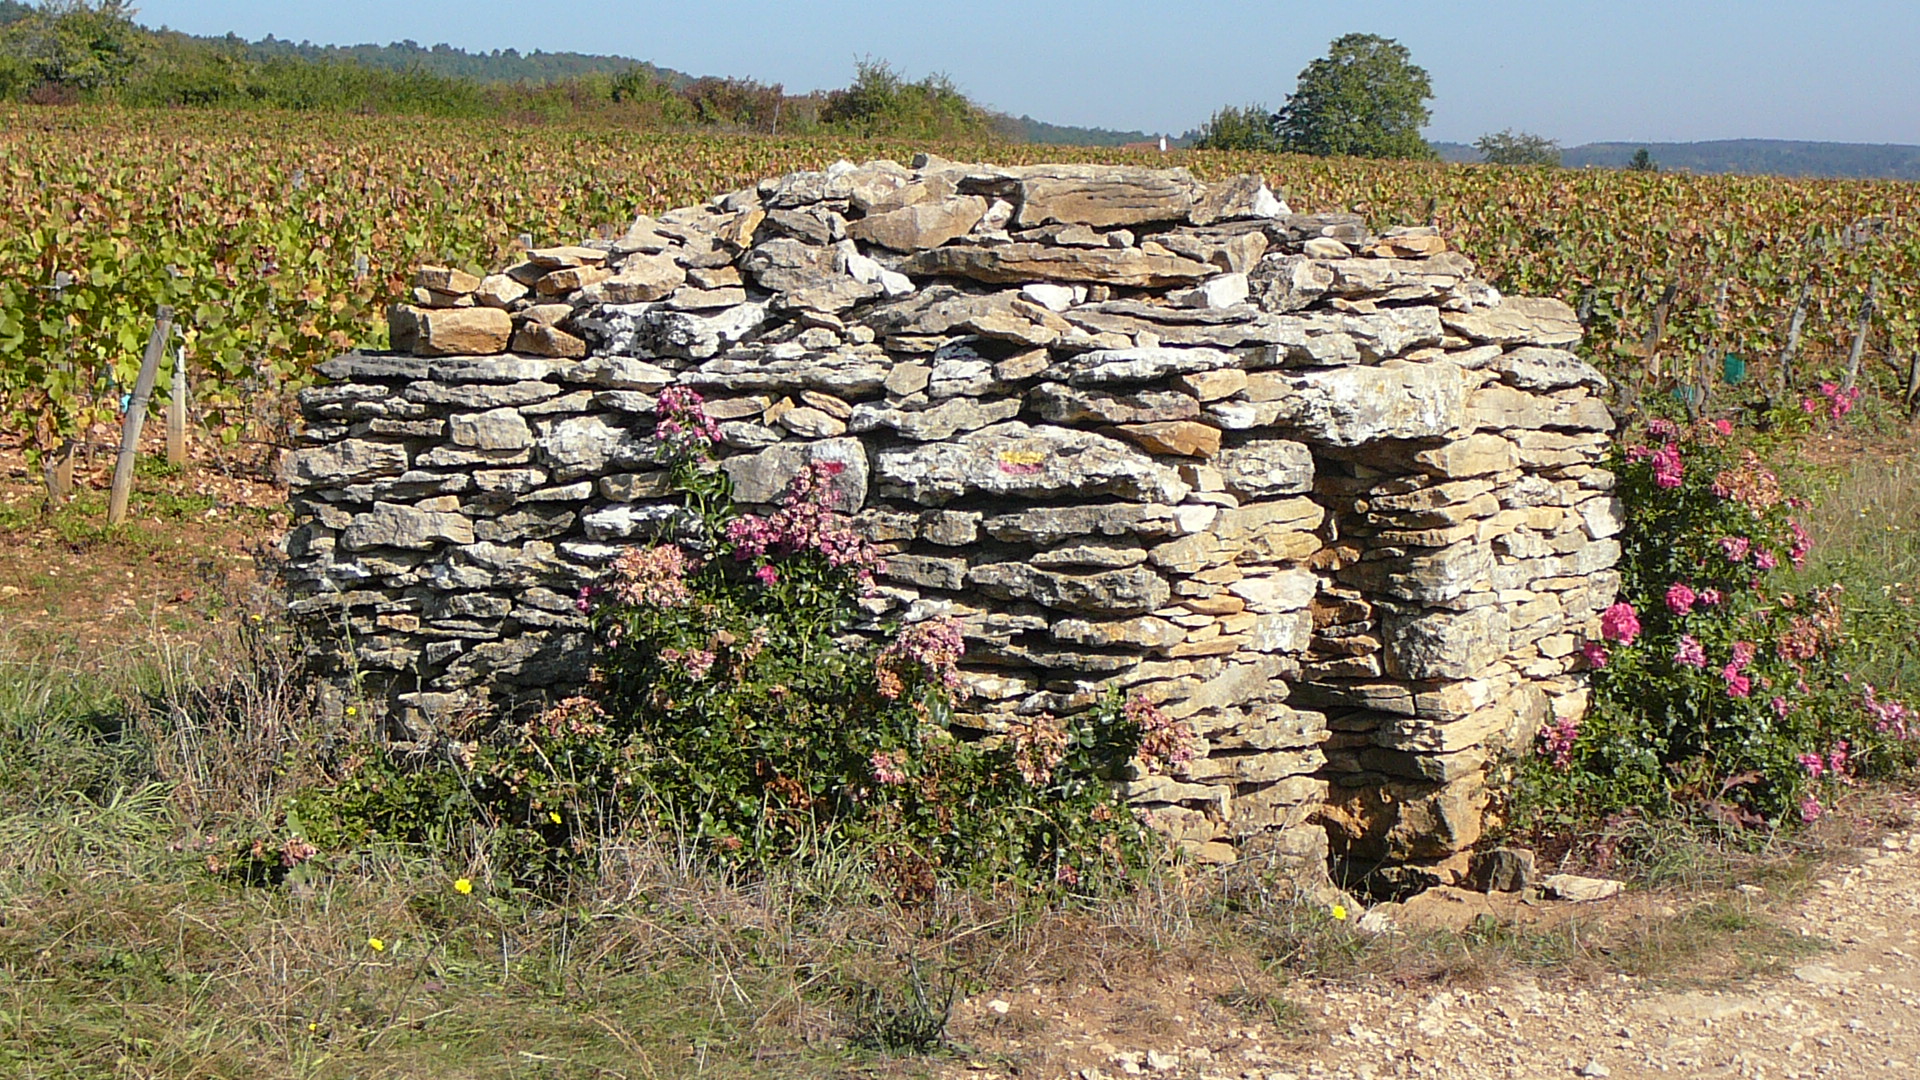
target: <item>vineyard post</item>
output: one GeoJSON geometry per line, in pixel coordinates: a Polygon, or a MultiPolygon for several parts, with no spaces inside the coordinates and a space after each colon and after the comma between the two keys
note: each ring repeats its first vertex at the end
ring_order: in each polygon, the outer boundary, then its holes
{"type": "Polygon", "coordinates": [[[176,350],[167,423],[167,457],[170,465],[184,469],[187,463],[187,413],[188,403],[187,370],[184,344],[176,350]]]}
{"type": "Polygon", "coordinates": [[[1812,292],[1812,278],[1810,273],[1808,278],[1804,281],[1797,301],[1793,309],[1788,330],[1787,340],[1780,357],[1777,376],[1780,395],[1783,400],[1790,392],[1793,384],[1792,365],[1800,343],[1806,315],[1812,292]]]}
{"type": "Polygon", "coordinates": [[[1863,355],[1865,340],[1870,327],[1881,279],[1876,273],[1870,280],[1867,292],[1862,302],[1855,334],[1851,346],[1846,374],[1842,390],[1849,391],[1855,388],[1863,355]]]}
{"type": "Polygon", "coordinates": [[[1648,335],[1644,349],[1647,374],[1656,379],[1662,375],[1658,359],[1658,349],[1664,334],[1671,307],[1678,293],[1678,282],[1668,284],[1656,305],[1653,318],[1653,325],[1648,335]]]}
{"type": "Polygon", "coordinates": [[[65,503],[71,498],[73,489],[74,461],[76,454],[76,441],[69,437],[64,438],[43,467],[50,502],[65,503]]]}
{"type": "Polygon", "coordinates": [[[123,438],[113,478],[108,511],[108,525],[119,525],[124,521],[130,495],[137,445],[157,374],[157,369],[171,331],[174,312],[171,306],[161,305],[156,310],[156,323],[145,352],[123,427],[123,438]]]}

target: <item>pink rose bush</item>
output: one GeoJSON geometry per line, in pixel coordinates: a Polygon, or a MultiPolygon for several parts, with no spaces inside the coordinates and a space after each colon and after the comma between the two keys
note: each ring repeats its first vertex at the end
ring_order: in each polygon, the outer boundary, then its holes
{"type": "MultiPolygon", "coordinates": [[[[1890,768],[1914,760],[1920,720],[1906,704],[1849,684],[1847,671],[1855,649],[1838,585],[1799,592],[1780,581],[1788,566],[1803,567],[1815,541],[1795,515],[1804,505],[1754,449],[1741,446],[1729,423],[1650,422],[1647,442],[1622,446],[1612,465],[1627,516],[1622,545],[1620,598],[1597,615],[1580,650],[1591,684],[1591,710],[1581,723],[1555,720],[1541,729],[1520,806],[1559,807],[1587,815],[1637,808],[1656,813],[1684,813],[1703,790],[1734,803],[1755,822],[1824,813],[1821,791],[1866,769],[1890,768]]],[[[1825,396],[1838,417],[1851,405],[1837,390],[1825,396]]]]}

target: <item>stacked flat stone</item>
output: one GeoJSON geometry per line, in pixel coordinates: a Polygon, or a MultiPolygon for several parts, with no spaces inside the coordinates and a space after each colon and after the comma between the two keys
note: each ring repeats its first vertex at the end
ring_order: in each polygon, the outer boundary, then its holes
{"type": "Polygon", "coordinates": [[[670,384],[698,389],[723,433],[722,463],[742,504],[772,503],[810,461],[842,462],[834,494],[888,561],[866,608],[875,622],[957,617],[969,642],[962,724],[990,733],[1016,714],[1074,714],[1121,686],[1192,725],[1199,752],[1168,775],[1139,775],[1125,790],[1144,815],[1205,861],[1269,855],[1316,874],[1329,855],[1450,881],[1482,828],[1488,767],[1552,719],[1584,710],[1576,647],[1614,591],[1619,516],[1600,462],[1611,428],[1600,375],[1569,351],[1581,328],[1564,303],[1503,297],[1428,227],[1372,235],[1354,214],[1293,214],[1257,175],[1204,185],[1184,171],[1069,165],[999,168],[923,158],[797,173],[636,223],[623,237],[543,250],[487,278],[425,267],[412,303],[389,314],[394,354],[350,353],[320,366],[329,383],[303,393],[304,445],[286,458],[297,524],[288,542],[294,613],[329,632],[399,729],[420,734],[453,713],[567,694],[585,680],[592,652],[575,597],[624,546],[670,537],[681,521],[649,442],[657,393],[670,384]]]}

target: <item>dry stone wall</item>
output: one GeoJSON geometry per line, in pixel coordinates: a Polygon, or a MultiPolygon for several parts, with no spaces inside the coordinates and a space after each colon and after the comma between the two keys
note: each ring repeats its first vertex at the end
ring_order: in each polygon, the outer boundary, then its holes
{"type": "Polygon", "coordinates": [[[1173,776],[1141,777],[1126,792],[1143,813],[1202,860],[1272,855],[1317,868],[1328,856],[1412,880],[1451,880],[1484,826],[1488,767],[1550,721],[1585,709],[1577,646],[1615,592],[1619,512],[1600,462],[1611,427],[1600,375],[1570,352],[1581,327],[1560,301],[1503,297],[1431,228],[1370,233],[1357,215],[1291,213],[1258,175],[1204,185],[1183,171],[1084,166],[1001,168],[926,159],[797,173],[636,223],[624,235],[546,250],[486,278],[430,267],[391,318],[393,354],[350,353],[320,367],[329,382],[303,394],[304,444],[286,459],[297,523],[288,543],[295,614],[326,630],[400,731],[420,737],[451,713],[565,694],[586,679],[591,649],[576,595],[620,549],[672,533],[677,505],[648,447],[657,392],[672,384],[697,389],[721,427],[725,468],[742,503],[772,502],[808,461],[841,461],[836,496],[888,558],[868,611],[878,622],[954,615],[967,628],[965,723],[990,733],[1012,713],[1073,713],[1120,685],[1190,722],[1202,746],[1173,776]]]}

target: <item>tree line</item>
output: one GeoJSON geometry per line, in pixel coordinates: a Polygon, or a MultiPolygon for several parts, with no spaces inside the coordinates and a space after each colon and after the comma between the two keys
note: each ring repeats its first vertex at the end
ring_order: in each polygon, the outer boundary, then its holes
{"type": "Polygon", "coordinates": [[[696,128],[798,135],[820,133],[932,139],[988,139],[1006,136],[1016,123],[975,104],[943,73],[912,80],[881,59],[860,59],[852,82],[841,90],[789,95],[781,85],[744,78],[690,78],[636,61],[582,57],[588,70],[561,78],[490,81],[435,70],[447,58],[415,48],[433,61],[397,66],[386,62],[409,51],[387,46],[372,63],[362,50],[197,37],[139,26],[130,0],[49,0],[36,6],[0,0],[0,99],[52,105],[101,100],[136,107],[256,108],[536,120],[593,117],[641,127],[696,128]]]}

